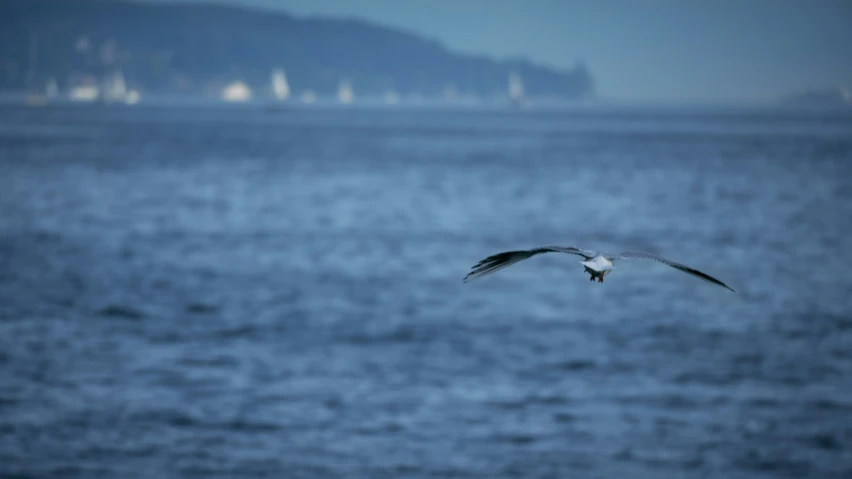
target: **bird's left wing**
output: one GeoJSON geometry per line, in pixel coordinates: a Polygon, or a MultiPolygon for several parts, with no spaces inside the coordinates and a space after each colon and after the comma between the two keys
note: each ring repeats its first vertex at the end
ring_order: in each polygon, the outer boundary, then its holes
{"type": "Polygon", "coordinates": [[[542,246],[540,247],[531,249],[505,252],[493,255],[486,258],[475,265],[463,280],[464,282],[488,275],[540,253],[555,252],[573,254],[581,256],[589,260],[598,254],[594,251],[588,250],[584,250],[574,247],[550,246],[542,246]]]}
{"type": "Polygon", "coordinates": [[[651,253],[641,252],[636,252],[628,251],[608,258],[611,260],[624,259],[646,259],[662,263],[696,277],[703,280],[725,288],[735,292],[733,289],[717,279],[697,270],[679,263],[672,261],[651,253]]]}

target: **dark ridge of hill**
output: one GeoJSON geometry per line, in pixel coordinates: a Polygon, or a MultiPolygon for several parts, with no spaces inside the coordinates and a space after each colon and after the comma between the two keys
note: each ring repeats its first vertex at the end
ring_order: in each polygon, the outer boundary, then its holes
{"type": "Polygon", "coordinates": [[[500,61],[481,56],[454,53],[440,44],[406,32],[355,20],[294,17],[285,13],[218,5],[146,4],[106,0],[4,0],[0,2],[0,88],[15,89],[44,84],[52,76],[63,87],[82,78],[99,78],[120,66],[129,84],[146,91],[203,93],[214,91],[230,81],[241,80],[253,88],[268,91],[272,68],[285,68],[292,91],[312,89],[323,95],[335,92],[341,79],[349,80],[357,94],[377,94],[392,88],[402,94],[435,95],[449,88],[464,94],[490,95],[505,94],[510,70],[519,73],[529,96],[583,97],[593,94],[592,76],[582,64],[568,70],[549,68],[522,60],[500,61]],[[31,73],[29,57],[36,42],[36,68],[31,73]]]}

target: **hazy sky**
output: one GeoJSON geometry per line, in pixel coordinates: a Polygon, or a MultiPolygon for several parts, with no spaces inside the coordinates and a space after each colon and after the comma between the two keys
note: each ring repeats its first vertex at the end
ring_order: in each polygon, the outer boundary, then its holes
{"type": "MultiPolygon", "coordinates": [[[[408,30],[438,40],[453,50],[488,54],[495,57],[522,56],[541,63],[567,67],[584,60],[595,76],[598,93],[604,97],[644,100],[759,100],[810,87],[841,86],[852,89],[852,0],[609,0],[212,0],[220,3],[258,6],[280,9],[300,16],[311,15],[351,16],[408,30]]],[[[183,2],[207,3],[211,0],[179,0],[183,2]]]]}

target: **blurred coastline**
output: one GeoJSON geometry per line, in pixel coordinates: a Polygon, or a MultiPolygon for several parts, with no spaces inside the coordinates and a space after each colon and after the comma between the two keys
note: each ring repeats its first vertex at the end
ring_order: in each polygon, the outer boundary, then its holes
{"type": "MultiPolygon", "coordinates": [[[[852,478],[852,248],[852,103],[842,50],[848,6],[842,3],[782,4],[760,0],[728,6],[671,2],[654,10],[636,3],[491,1],[468,19],[472,2],[419,3],[360,0],[358,18],[303,15],[228,3],[77,0],[6,0],[0,3],[0,477],[414,477],[852,478]],[[545,244],[573,245],[606,251],[646,250],[689,265],[731,284],[736,295],[658,264],[618,261],[605,284],[590,283],[576,257],[543,254],[476,282],[460,283],[470,266],[490,254],[545,244]],[[432,32],[456,33],[454,45],[377,22],[391,11],[426,36],[428,9],[432,32]],[[572,56],[589,51],[590,64],[572,56]]],[[[331,0],[297,7],[351,9],[349,1],[331,0]]]]}

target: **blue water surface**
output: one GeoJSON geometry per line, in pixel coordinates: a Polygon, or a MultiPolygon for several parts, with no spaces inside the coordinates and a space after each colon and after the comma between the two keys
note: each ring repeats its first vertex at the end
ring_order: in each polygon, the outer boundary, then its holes
{"type": "Polygon", "coordinates": [[[4,107],[0,112],[0,475],[16,477],[183,477],[748,478],[852,478],[852,114],[841,110],[578,108],[563,111],[298,109],[212,108],[4,107]],[[492,253],[544,244],[654,251],[718,277],[738,291],[734,294],[657,263],[619,262],[604,284],[591,283],[574,255],[541,255],[468,285],[460,283],[470,266],[492,253]]]}

